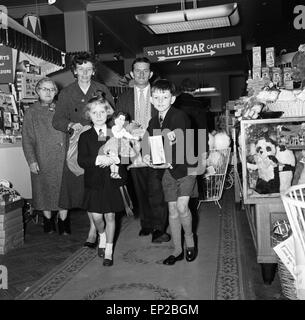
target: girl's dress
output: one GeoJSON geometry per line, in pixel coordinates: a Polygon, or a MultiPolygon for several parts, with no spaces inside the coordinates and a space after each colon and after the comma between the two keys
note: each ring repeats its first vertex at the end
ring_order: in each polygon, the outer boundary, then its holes
{"type": "Polygon", "coordinates": [[[84,184],[85,188],[84,193],[83,203],[82,207],[88,211],[102,214],[112,212],[119,212],[125,209],[120,189],[120,187],[126,184],[127,177],[127,173],[125,169],[122,165],[119,165],[119,173],[122,179],[112,179],[110,176],[110,167],[101,168],[101,167],[95,165],[96,158],[100,147],[104,145],[109,138],[108,136],[104,141],[98,141],[98,135],[93,126],[92,128],[87,131],[82,133],[80,136],[78,144],[78,164],[85,170],[84,177],[84,184]]]}

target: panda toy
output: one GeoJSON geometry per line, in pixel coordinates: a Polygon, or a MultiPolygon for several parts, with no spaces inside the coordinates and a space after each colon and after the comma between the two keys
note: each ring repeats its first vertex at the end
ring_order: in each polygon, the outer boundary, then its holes
{"type": "Polygon", "coordinates": [[[254,155],[254,164],[247,162],[247,168],[251,170],[257,170],[258,174],[258,178],[256,183],[255,190],[257,192],[260,194],[278,193],[280,188],[279,168],[278,161],[276,157],[276,145],[274,141],[269,138],[261,138],[256,142],[255,149],[256,153],[254,155]]]}

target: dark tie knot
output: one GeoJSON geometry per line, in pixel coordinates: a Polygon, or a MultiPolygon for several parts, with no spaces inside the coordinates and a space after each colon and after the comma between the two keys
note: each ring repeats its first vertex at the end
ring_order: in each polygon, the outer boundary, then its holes
{"type": "Polygon", "coordinates": [[[162,125],[164,120],[162,116],[160,114],[159,118],[160,128],[162,125]]]}

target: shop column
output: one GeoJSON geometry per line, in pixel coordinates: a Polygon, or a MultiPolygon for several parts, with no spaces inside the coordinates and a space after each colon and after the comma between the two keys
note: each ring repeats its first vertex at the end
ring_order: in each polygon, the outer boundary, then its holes
{"type": "Polygon", "coordinates": [[[64,12],[65,36],[66,52],[90,51],[93,52],[94,50],[94,41],[92,29],[92,22],[91,18],[85,10],[80,11],[74,11],[64,12]]]}

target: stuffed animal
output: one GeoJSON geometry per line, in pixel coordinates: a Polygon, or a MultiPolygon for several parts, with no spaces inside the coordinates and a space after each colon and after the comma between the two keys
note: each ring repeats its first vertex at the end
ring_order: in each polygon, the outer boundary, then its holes
{"type": "Polygon", "coordinates": [[[276,157],[279,163],[279,169],[280,187],[280,191],[281,193],[286,191],[292,184],[293,175],[296,163],[296,160],[293,151],[287,149],[284,145],[280,145],[276,147],[276,157]]]}
{"type": "Polygon", "coordinates": [[[226,149],[230,147],[231,140],[229,136],[228,136],[226,132],[212,132],[214,133],[209,133],[209,142],[208,140],[209,148],[209,155],[207,161],[207,169],[208,173],[213,174],[219,172],[222,168],[225,163],[226,159],[225,157],[226,155],[226,149]]]}
{"type": "Polygon", "coordinates": [[[255,164],[247,162],[247,168],[251,170],[258,170],[258,178],[256,182],[255,191],[261,194],[278,193],[280,187],[279,170],[278,161],[276,157],[276,144],[271,139],[267,138],[260,138],[256,144],[256,153],[254,156],[255,164]]]}

